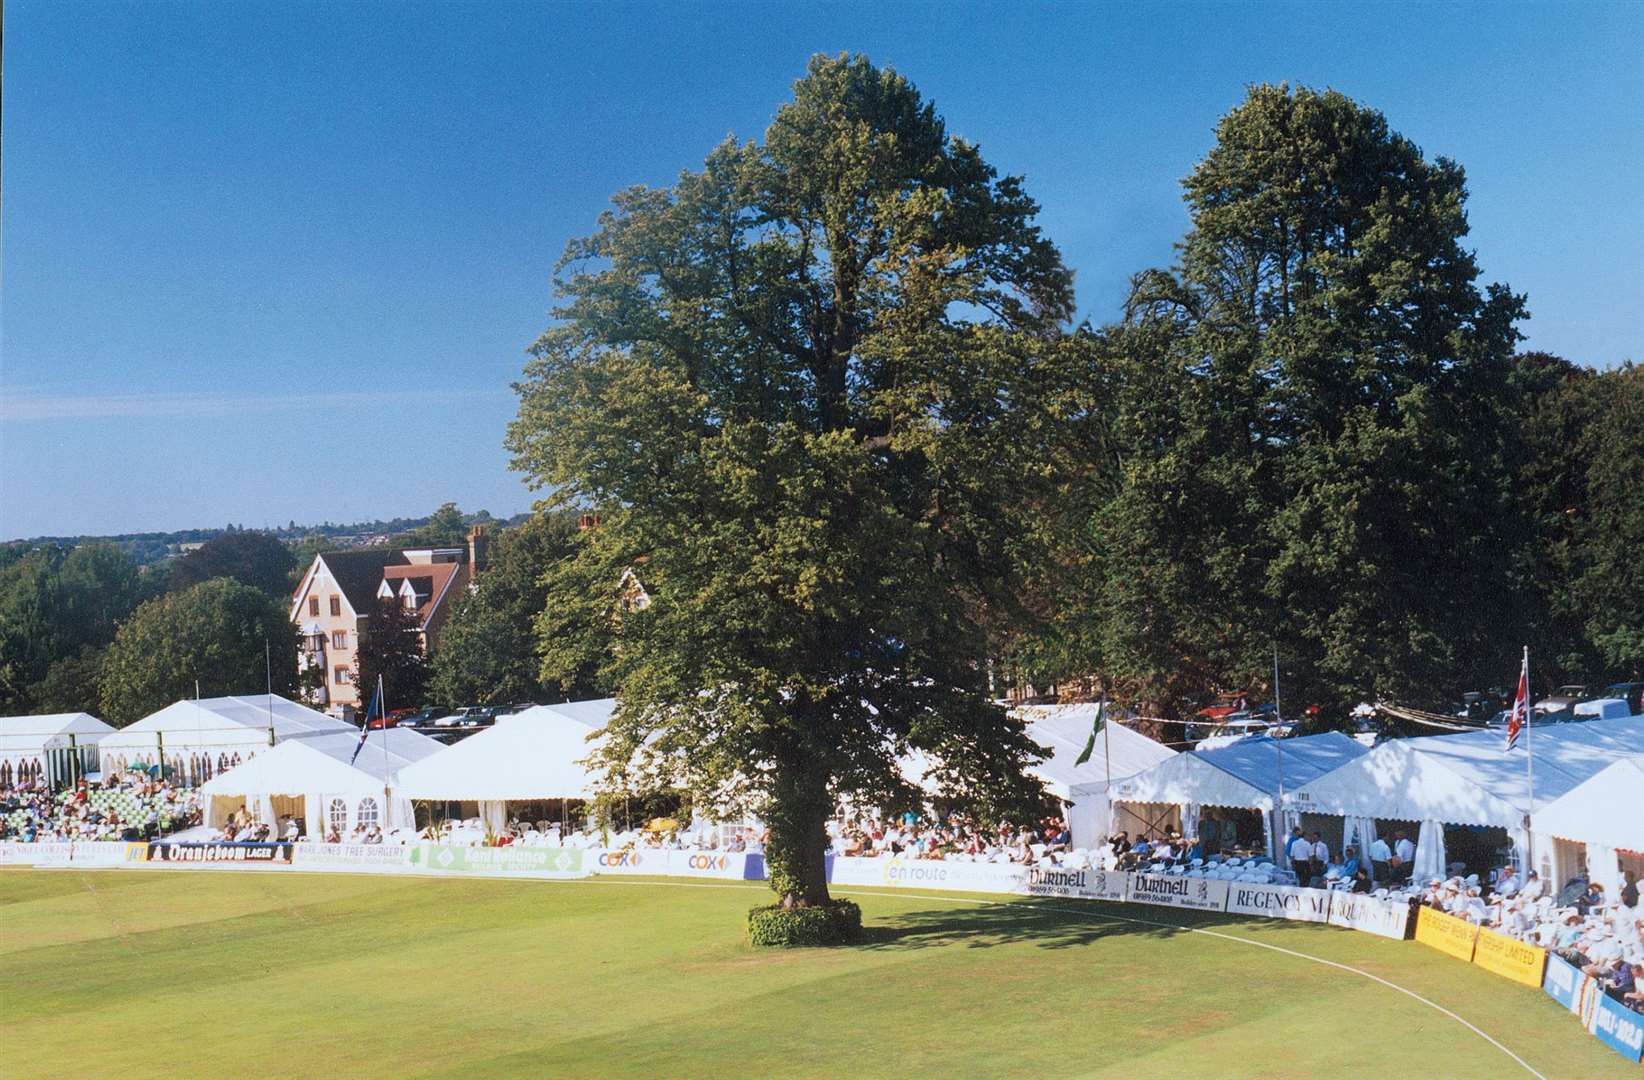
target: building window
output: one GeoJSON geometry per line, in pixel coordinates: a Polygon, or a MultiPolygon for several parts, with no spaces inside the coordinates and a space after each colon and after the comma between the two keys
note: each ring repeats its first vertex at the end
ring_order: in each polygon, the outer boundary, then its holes
{"type": "Polygon", "coordinates": [[[334,670],[334,683],[341,685],[345,685],[351,683],[351,671],[349,667],[345,666],[337,666],[334,670]]]}
{"type": "Polygon", "coordinates": [[[346,630],[334,630],[332,633],[332,646],[337,649],[347,649],[348,635],[346,630]]]}
{"type": "Polygon", "coordinates": [[[320,613],[320,602],[318,596],[311,596],[309,599],[309,612],[310,616],[318,616],[320,613]]]}
{"type": "Polygon", "coordinates": [[[378,824],[378,805],[373,797],[365,797],[358,803],[357,826],[367,827],[378,824]]]}
{"type": "Polygon", "coordinates": [[[330,596],[330,615],[337,616],[341,615],[341,602],[339,596],[330,596]]]}
{"type": "Polygon", "coordinates": [[[346,802],[339,798],[335,798],[330,801],[328,809],[328,821],[330,829],[340,837],[346,832],[347,824],[347,809],[346,802]]]}

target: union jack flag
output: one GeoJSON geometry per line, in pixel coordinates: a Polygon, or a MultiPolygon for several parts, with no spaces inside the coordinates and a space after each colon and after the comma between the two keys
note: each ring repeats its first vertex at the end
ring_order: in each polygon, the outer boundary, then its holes
{"type": "Polygon", "coordinates": [[[1520,734],[1529,721],[1530,699],[1528,661],[1528,654],[1526,649],[1517,692],[1508,719],[1506,749],[1510,751],[1515,747],[1520,734]]]}

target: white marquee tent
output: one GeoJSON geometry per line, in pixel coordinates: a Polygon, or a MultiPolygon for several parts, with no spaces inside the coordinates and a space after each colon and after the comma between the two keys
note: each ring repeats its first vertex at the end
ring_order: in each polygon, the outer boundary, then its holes
{"type": "Polygon", "coordinates": [[[83,773],[98,771],[97,745],[116,729],[90,714],[81,712],[7,717],[0,718],[0,789],[22,782],[24,777],[37,774],[55,788],[74,781],[83,773]]]}
{"type": "Polygon", "coordinates": [[[1644,815],[1636,811],[1639,792],[1644,790],[1644,755],[1618,759],[1549,804],[1537,810],[1533,822],[1537,834],[1585,846],[1587,870],[1605,888],[1607,896],[1617,896],[1621,888],[1619,852],[1626,852],[1633,863],[1644,859],[1644,815]]]}
{"type": "Polygon", "coordinates": [[[1096,738],[1090,758],[1082,764],[1075,764],[1089,741],[1098,706],[1094,704],[1022,707],[1016,711],[1027,721],[1027,735],[1050,753],[1027,770],[1045,783],[1048,793],[1069,804],[1067,819],[1074,847],[1092,847],[1113,828],[1113,806],[1108,794],[1109,781],[1116,783],[1177,756],[1176,751],[1119,723],[1110,721],[1096,738]]]}
{"type": "Polygon", "coordinates": [[[606,725],[617,703],[612,698],[537,707],[499,719],[495,725],[451,746],[444,754],[406,768],[399,778],[399,789],[408,799],[480,803],[480,815],[492,830],[500,830],[506,822],[506,803],[513,801],[592,798],[599,775],[581,763],[595,748],[589,737],[606,725]]]}
{"type": "Polygon", "coordinates": [[[410,803],[398,785],[398,777],[406,768],[450,751],[434,739],[409,730],[372,731],[359,751],[359,730],[350,727],[348,731],[320,733],[289,739],[208,780],[200,789],[205,799],[206,824],[217,827],[244,804],[259,820],[275,826],[287,816],[303,820],[308,837],[319,838],[331,827],[345,838],[356,824],[376,824],[385,831],[415,826],[410,803]]]}
{"type": "MultiPolygon", "coordinates": [[[[1524,820],[1531,807],[1527,755],[1533,747],[1536,820],[1540,811],[1620,758],[1644,753],[1644,716],[1532,727],[1513,751],[1506,750],[1504,732],[1493,730],[1387,741],[1354,762],[1300,786],[1289,805],[1322,814],[1417,821],[1437,837],[1441,824],[1500,827],[1508,831],[1522,868],[1529,849],[1524,820]]],[[[1554,873],[1549,846],[1538,845],[1537,860],[1545,874],[1554,873]]],[[[1418,844],[1417,867],[1442,866],[1444,859],[1424,858],[1418,844]]]]}
{"type": "Polygon", "coordinates": [[[1276,739],[1263,735],[1251,736],[1222,746],[1180,754],[1146,772],[1115,785],[1114,801],[1141,804],[1163,804],[1181,807],[1183,835],[1197,835],[1200,809],[1207,806],[1252,810],[1262,813],[1267,850],[1274,853],[1273,837],[1287,835],[1292,819],[1274,820],[1281,811],[1281,793],[1289,806],[1288,794],[1303,785],[1331,773],[1370,753],[1367,748],[1342,733],[1329,732],[1317,735],[1276,739]]]}
{"type": "Polygon", "coordinates": [[[163,751],[166,766],[195,784],[281,741],[330,733],[358,733],[358,728],[275,694],[178,701],[105,738],[100,747],[106,768],[125,768],[135,764],[155,765],[163,751]]]}

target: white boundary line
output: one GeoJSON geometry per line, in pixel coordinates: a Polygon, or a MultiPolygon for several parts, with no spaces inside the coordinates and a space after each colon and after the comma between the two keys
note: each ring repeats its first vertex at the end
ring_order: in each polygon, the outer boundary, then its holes
{"type": "MultiPolygon", "coordinates": [[[[1226,933],[1176,923],[1116,915],[1043,903],[1028,903],[1023,910],[1045,910],[1080,916],[1088,920],[1135,924],[1178,930],[1262,949],[1351,973],[1407,996],[1458,1023],[1506,1055],[1537,1080],[1548,1079],[1516,1053],[1464,1017],[1410,989],[1362,969],[1295,950],[1226,933]]],[[[274,873],[342,873],[377,879],[407,878],[467,881],[498,880],[534,881],[555,885],[598,885],[723,889],[742,891],[769,891],[765,883],[726,881],[679,881],[666,878],[634,879],[596,875],[584,878],[499,878],[488,875],[430,874],[412,872],[376,873],[345,870],[300,869],[294,866],[257,866],[239,863],[231,868],[202,864],[189,869],[274,873]]],[[[1010,906],[1032,897],[1019,897],[1015,900],[979,899],[945,895],[938,892],[904,892],[885,889],[871,890],[830,890],[834,895],[902,898],[984,906],[1010,906]]],[[[79,867],[83,871],[94,869],[155,870],[180,868],[134,865],[115,867],[79,867]]],[[[53,866],[44,869],[77,869],[53,866]]],[[[20,865],[17,869],[34,869],[20,865]]]]}

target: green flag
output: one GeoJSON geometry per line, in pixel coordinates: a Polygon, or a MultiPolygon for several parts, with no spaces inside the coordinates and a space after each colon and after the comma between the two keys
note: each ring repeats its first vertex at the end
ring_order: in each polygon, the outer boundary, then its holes
{"type": "Polygon", "coordinates": [[[1092,756],[1096,739],[1102,728],[1105,721],[1105,695],[1104,700],[1099,703],[1091,734],[1082,752],[1076,761],[1075,765],[1083,765],[1092,756]]]}

